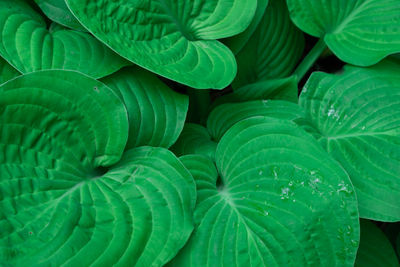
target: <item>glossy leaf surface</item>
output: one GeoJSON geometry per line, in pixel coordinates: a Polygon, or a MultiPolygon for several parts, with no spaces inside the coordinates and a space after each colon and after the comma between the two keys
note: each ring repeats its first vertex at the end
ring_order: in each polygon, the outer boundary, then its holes
{"type": "Polygon", "coordinates": [[[129,137],[126,149],[145,145],[168,148],[174,143],[180,134],[183,128],[188,108],[188,97],[175,92],[164,84],[153,74],[138,68],[128,68],[120,71],[101,80],[116,92],[121,95],[127,108],[129,119],[129,137]]]}
{"type": "Polygon", "coordinates": [[[292,122],[264,117],[255,117],[238,123],[228,130],[218,145],[216,155],[216,167],[209,158],[199,155],[190,155],[181,157],[182,162],[190,170],[196,181],[198,196],[194,218],[195,222],[195,231],[188,243],[171,264],[173,266],[295,266],[315,265],[320,266],[353,266],[358,245],[359,227],[356,198],[347,174],[320,147],[314,139],[292,122]]]}
{"type": "Polygon", "coordinates": [[[229,37],[245,30],[252,20],[257,6],[257,0],[202,0],[196,1],[174,0],[151,0],[139,1],[133,0],[123,1],[67,0],[68,5],[74,14],[89,31],[121,55],[142,67],[168,78],[195,88],[207,88],[221,89],[229,85],[236,74],[236,64],[234,56],[230,50],[216,39],[229,37]]]}
{"type": "Polygon", "coordinates": [[[335,55],[345,62],[355,65],[364,66],[369,66],[375,64],[388,55],[393,53],[400,52],[400,15],[400,2],[397,0],[328,0],[287,0],[292,19],[297,26],[307,33],[316,37],[323,38],[325,42],[335,55]]]}
{"type": "Polygon", "coordinates": [[[400,77],[397,70],[400,65],[389,60],[370,68],[362,68],[347,66],[341,75],[331,75],[323,73],[314,73],[304,88],[300,98],[300,105],[305,108],[308,117],[319,134],[318,140],[332,156],[341,163],[349,175],[356,189],[359,203],[360,215],[363,218],[386,221],[400,221],[400,77]]]}
{"type": "Polygon", "coordinates": [[[0,228],[0,263],[13,266],[52,265],[84,266],[96,264],[104,266],[114,265],[119,266],[134,265],[139,266],[162,265],[169,261],[185,243],[192,230],[192,212],[196,197],[194,182],[190,174],[172,153],[162,148],[141,147],[130,150],[122,155],[128,136],[128,116],[122,101],[112,90],[100,82],[78,73],[69,71],[43,71],[22,76],[2,85],[0,89],[0,228]]]}
{"type": "Polygon", "coordinates": [[[27,3],[22,0],[9,1],[7,0],[0,0],[0,30],[2,34],[0,41],[0,55],[18,70],[22,73],[29,73],[34,71],[50,69],[56,69],[75,70],[83,73],[95,78],[100,78],[110,74],[116,71],[129,63],[114,53],[112,51],[89,34],[65,29],[59,29],[55,31],[48,30],[44,19],[27,3]]]}

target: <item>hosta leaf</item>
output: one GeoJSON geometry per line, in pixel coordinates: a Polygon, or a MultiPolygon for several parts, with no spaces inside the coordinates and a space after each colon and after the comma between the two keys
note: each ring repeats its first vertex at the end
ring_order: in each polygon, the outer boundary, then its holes
{"type": "Polygon", "coordinates": [[[64,0],[34,0],[38,5],[46,16],[53,21],[59,24],[69,28],[82,31],[86,31],[85,29],[77,20],[72,14],[68,8],[64,0]]]}
{"type": "Polygon", "coordinates": [[[160,75],[195,88],[211,88],[220,89],[229,85],[236,74],[236,65],[234,57],[231,51],[216,39],[232,36],[245,30],[253,18],[257,5],[257,0],[202,0],[196,1],[174,0],[151,0],[139,1],[131,0],[125,1],[119,0],[115,1],[75,0],[67,0],[67,4],[74,14],[89,31],[124,57],[143,67],[160,75]]]}
{"type": "Polygon", "coordinates": [[[0,84],[1,84],[11,79],[20,75],[20,73],[16,70],[3,59],[0,56],[0,84]]]}
{"type": "Polygon", "coordinates": [[[101,78],[116,71],[129,63],[114,53],[89,34],[65,29],[53,32],[48,30],[44,19],[25,2],[22,0],[11,1],[7,0],[0,0],[0,29],[2,33],[2,37],[0,40],[0,55],[18,70],[22,73],[27,73],[39,70],[52,69],[58,69],[75,70],[83,73],[95,78],[101,78]]]}
{"type": "Polygon", "coordinates": [[[49,265],[87,266],[91,265],[108,266],[161,266],[171,259],[184,244],[192,231],[192,212],[196,197],[195,186],[190,174],[172,153],[162,148],[142,147],[127,151],[120,160],[127,139],[128,121],[126,110],[120,99],[112,90],[101,83],[75,72],[65,71],[45,71],[24,75],[0,86],[0,229],[0,265],[9,264],[13,266],[49,265]],[[95,168],[115,164],[107,169],[95,168]]]}
{"type": "Polygon", "coordinates": [[[137,68],[128,68],[120,71],[101,80],[116,92],[122,96],[128,111],[129,119],[129,137],[127,145],[127,149],[144,145],[169,148],[176,140],[183,128],[188,108],[188,100],[187,96],[176,93],[159,80],[156,76],[144,70],[137,68]]]}
{"type": "Polygon", "coordinates": [[[385,221],[395,221],[400,220],[400,77],[397,72],[399,65],[391,61],[387,61],[370,68],[362,68],[347,66],[341,75],[332,75],[321,73],[314,73],[304,88],[300,98],[300,105],[305,108],[308,117],[319,133],[319,141],[335,159],[339,161],[348,173],[356,189],[359,203],[360,217],[385,221]]]}
{"type": "Polygon", "coordinates": [[[369,221],[365,220],[361,220],[360,225],[360,230],[361,234],[360,241],[360,246],[358,250],[355,266],[369,267],[367,266],[376,267],[396,267],[400,266],[395,252],[392,246],[389,241],[385,235],[376,225],[369,221]]]}
{"type": "Polygon", "coordinates": [[[400,15],[400,2],[397,0],[332,0],[328,1],[324,0],[287,0],[288,5],[292,19],[299,28],[311,35],[322,38],[335,55],[345,62],[356,65],[363,66],[367,66],[375,64],[388,55],[396,52],[400,52],[400,15]]]}
{"type": "Polygon", "coordinates": [[[256,30],[251,37],[244,48],[237,54],[238,69],[238,73],[232,85],[234,89],[250,84],[269,79],[283,78],[290,75],[302,54],[304,46],[304,39],[301,31],[296,28],[290,20],[285,1],[279,0],[270,0],[264,15],[256,30]]]}
{"type": "Polygon", "coordinates": [[[245,31],[239,34],[224,40],[223,41],[232,51],[235,55],[241,50],[250,38],[256,29],[258,25],[263,17],[266,8],[268,4],[269,0],[257,0],[257,8],[254,17],[252,21],[245,31]]]}
{"type": "Polygon", "coordinates": [[[217,143],[212,140],[210,135],[207,129],[200,125],[192,123],[187,123],[183,129],[182,133],[179,137],[176,143],[171,147],[171,151],[172,151],[178,156],[186,155],[191,154],[199,154],[207,156],[214,159],[217,143]]]}
{"type": "Polygon", "coordinates": [[[347,174],[340,167],[317,143],[314,139],[292,122],[264,117],[255,117],[238,123],[228,130],[218,145],[216,155],[216,168],[209,158],[199,155],[183,156],[181,160],[195,178],[198,194],[194,217],[195,223],[195,230],[188,243],[171,264],[175,266],[302,266],[310,265],[321,266],[353,266],[358,245],[359,227],[356,198],[347,174]]]}
{"type": "Polygon", "coordinates": [[[266,116],[286,120],[293,120],[304,117],[304,111],[296,104],[287,101],[267,100],[257,100],[240,103],[224,104],[217,107],[210,113],[207,123],[207,127],[211,135],[214,140],[220,140],[227,130],[239,121],[255,116],[266,116]]]}

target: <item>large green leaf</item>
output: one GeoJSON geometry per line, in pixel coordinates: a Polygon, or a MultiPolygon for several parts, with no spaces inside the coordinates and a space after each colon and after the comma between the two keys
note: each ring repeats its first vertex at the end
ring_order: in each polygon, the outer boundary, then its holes
{"type": "Polygon", "coordinates": [[[77,20],[72,14],[68,8],[64,0],[35,0],[35,1],[48,18],[57,23],[66,27],[73,29],[82,31],[86,31],[85,29],[77,20]]]}
{"type": "Polygon", "coordinates": [[[257,100],[240,103],[224,104],[219,106],[212,110],[207,121],[207,127],[213,140],[220,140],[227,130],[239,121],[255,116],[266,116],[286,120],[294,120],[305,117],[304,112],[298,105],[287,101],[267,100],[257,100]]]}
{"type": "Polygon", "coordinates": [[[301,31],[296,28],[290,20],[289,15],[285,1],[279,0],[270,0],[264,15],[256,30],[251,37],[244,48],[237,54],[238,69],[238,73],[232,85],[234,89],[247,85],[270,79],[283,78],[291,74],[298,61],[302,54],[304,46],[304,39],[301,31]]]}
{"type": "Polygon", "coordinates": [[[356,197],[347,174],[341,168],[318,144],[314,139],[292,122],[264,117],[255,117],[238,123],[228,130],[218,145],[216,155],[216,167],[209,158],[199,155],[189,155],[180,158],[195,178],[198,193],[196,208],[194,216],[195,230],[188,243],[171,264],[175,266],[345,266],[353,266],[358,245],[359,227],[356,197]]]}
{"type": "Polygon", "coordinates": [[[400,65],[391,61],[387,61],[370,68],[363,68],[347,66],[341,75],[332,75],[321,73],[314,73],[304,88],[300,98],[300,105],[305,108],[308,117],[319,133],[319,141],[335,159],[339,161],[348,173],[356,189],[359,203],[360,215],[363,218],[386,221],[400,221],[400,77],[398,71],[400,65]]]}
{"type": "Polygon", "coordinates": [[[198,154],[207,156],[214,160],[217,143],[213,141],[207,129],[200,125],[192,123],[186,123],[183,129],[182,133],[179,137],[176,143],[171,147],[171,151],[173,151],[177,156],[181,156],[191,154],[198,154]]]}
{"type": "Polygon", "coordinates": [[[180,134],[183,128],[188,108],[188,97],[177,93],[172,90],[163,83],[154,75],[144,70],[137,68],[128,68],[120,71],[101,80],[119,94],[121,94],[127,108],[129,117],[129,137],[127,145],[127,149],[144,145],[168,148],[174,143],[180,134]]]}
{"type": "Polygon", "coordinates": [[[86,28],[101,40],[124,57],[143,67],[160,75],[195,88],[211,88],[220,89],[229,85],[236,75],[236,66],[235,59],[231,51],[216,39],[232,36],[245,30],[253,18],[257,5],[257,0],[201,0],[197,1],[175,0],[146,0],[142,1],[130,0],[123,1],[67,0],[67,4],[75,15],[86,28]]]}
{"type": "Polygon", "coordinates": [[[10,65],[2,58],[0,56],[0,84],[1,84],[11,79],[20,75],[21,74],[10,65]]]}
{"type": "Polygon", "coordinates": [[[114,53],[112,51],[89,34],[65,29],[55,31],[47,30],[47,26],[43,18],[32,9],[30,5],[22,0],[8,1],[10,0],[0,0],[0,30],[2,34],[0,41],[0,55],[18,70],[22,73],[27,73],[39,70],[52,69],[58,69],[75,70],[83,73],[95,78],[101,78],[116,71],[129,63],[114,53]]]}
{"type": "Polygon", "coordinates": [[[375,64],[388,55],[393,53],[400,52],[400,2],[397,0],[294,0],[287,0],[288,5],[292,19],[299,28],[311,35],[322,38],[335,55],[345,62],[356,65],[363,66],[367,66],[375,64]]]}
{"type": "Polygon", "coordinates": [[[121,158],[128,135],[128,120],[125,108],[119,97],[109,88],[99,82],[75,72],[67,71],[43,71],[22,76],[2,85],[0,91],[0,227],[0,265],[25,266],[39,265],[48,266],[87,266],[91,265],[108,266],[161,266],[171,259],[185,243],[192,230],[192,211],[196,200],[195,184],[190,174],[172,153],[162,148],[142,147],[127,151],[121,158]],[[96,168],[112,165],[109,169],[96,168]]]}
{"type": "Polygon", "coordinates": [[[361,234],[360,241],[360,245],[358,250],[356,259],[355,266],[366,267],[370,266],[373,267],[399,267],[400,265],[393,247],[385,235],[376,225],[369,221],[365,220],[361,220],[360,225],[360,230],[361,234]]]}

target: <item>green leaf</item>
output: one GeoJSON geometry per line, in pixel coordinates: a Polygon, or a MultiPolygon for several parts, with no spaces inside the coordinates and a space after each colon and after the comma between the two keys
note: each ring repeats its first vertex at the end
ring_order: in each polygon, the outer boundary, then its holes
{"type": "Polygon", "coordinates": [[[400,2],[396,0],[332,0],[328,1],[322,0],[287,0],[291,18],[296,25],[305,32],[316,37],[322,38],[335,55],[345,62],[355,65],[364,66],[369,66],[375,64],[388,55],[393,53],[400,52],[400,15],[400,2]]]}
{"type": "Polygon", "coordinates": [[[201,0],[197,1],[171,0],[154,1],[150,0],[139,1],[131,0],[102,1],[86,0],[66,0],[67,4],[79,21],[93,34],[121,55],[144,68],[170,79],[199,89],[210,88],[221,89],[229,85],[236,75],[236,64],[234,56],[230,50],[216,39],[229,37],[244,31],[250,23],[255,13],[257,5],[257,0],[201,0]]]}
{"type": "Polygon", "coordinates": [[[319,133],[319,141],[335,159],[339,161],[349,175],[357,192],[360,214],[362,218],[384,221],[400,221],[400,77],[398,73],[399,64],[389,61],[385,61],[371,68],[363,68],[347,66],[341,75],[331,75],[323,73],[314,73],[306,84],[300,97],[300,105],[305,108],[307,116],[319,133]]]}
{"type": "Polygon", "coordinates": [[[21,74],[10,65],[2,58],[0,56],[0,84],[1,84],[16,77],[20,75],[21,74]]]}
{"type": "Polygon", "coordinates": [[[86,266],[90,265],[109,266],[115,265],[160,266],[169,261],[187,241],[192,230],[192,212],[196,199],[195,184],[190,174],[172,153],[162,148],[142,147],[127,151],[121,158],[127,138],[128,120],[125,108],[119,97],[109,88],[93,79],[72,71],[43,71],[22,76],[2,85],[0,91],[0,227],[0,265],[7,264],[14,266],[51,265],[86,266]],[[99,169],[98,166],[111,166],[107,169],[99,169]]]}
{"type": "Polygon", "coordinates": [[[66,5],[65,0],[35,0],[36,3],[47,17],[53,21],[59,24],[72,29],[82,31],[87,31],[77,20],[73,15],[66,5]]]}
{"type": "Polygon", "coordinates": [[[289,120],[293,121],[299,118],[305,117],[304,111],[296,104],[287,101],[269,100],[257,100],[240,103],[224,104],[219,106],[214,109],[213,110],[208,117],[207,126],[211,136],[215,140],[220,140],[227,130],[239,121],[256,116],[264,116],[273,117],[278,119],[289,120]]]}
{"type": "Polygon", "coordinates": [[[164,84],[154,75],[142,69],[136,68],[129,68],[120,71],[101,80],[117,93],[121,95],[127,108],[129,117],[129,137],[127,145],[127,149],[144,145],[169,148],[175,142],[183,129],[188,107],[188,97],[175,92],[164,84]]]}
{"type": "Polygon", "coordinates": [[[18,70],[22,73],[27,73],[39,70],[52,69],[76,70],[95,78],[100,78],[110,74],[130,63],[119,57],[109,49],[94,38],[90,34],[71,30],[58,30],[54,32],[47,30],[47,26],[43,18],[26,3],[22,0],[16,0],[11,2],[8,0],[0,0],[0,30],[2,34],[0,41],[0,55],[18,70]]]}
{"type": "Polygon", "coordinates": [[[200,125],[191,123],[186,123],[183,129],[182,133],[179,137],[176,143],[171,147],[171,151],[172,151],[178,156],[193,154],[198,154],[207,156],[214,160],[217,143],[212,140],[208,130],[204,127],[200,125]]]}
{"type": "Polygon", "coordinates": [[[269,0],[257,0],[257,8],[254,17],[252,21],[245,31],[239,34],[229,38],[223,40],[224,44],[226,44],[232,51],[235,55],[242,49],[253,34],[262,19],[266,9],[268,5],[269,0]]]}
{"type": "Polygon", "coordinates": [[[383,232],[373,223],[369,221],[365,220],[361,220],[360,225],[361,229],[360,230],[361,234],[360,243],[355,264],[355,266],[359,266],[366,267],[370,266],[373,267],[396,267],[400,266],[395,252],[392,246],[387,238],[383,232]]]}
{"type": "Polygon", "coordinates": [[[199,155],[183,156],[181,160],[195,178],[198,194],[194,217],[195,230],[188,243],[172,263],[173,266],[303,266],[309,265],[322,266],[353,266],[358,245],[359,225],[356,197],[347,174],[340,167],[318,144],[314,139],[292,122],[264,117],[255,117],[238,123],[228,130],[218,145],[216,155],[216,168],[209,158],[199,155]]]}
{"type": "Polygon", "coordinates": [[[304,38],[302,32],[296,28],[290,20],[289,15],[285,1],[279,0],[270,0],[264,15],[256,30],[251,37],[244,48],[236,56],[238,64],[238,73],[232,85],[234,89],[254,83],[267,80],[287,77],[291,74],[302,54],[304,46],[304,38]]]}

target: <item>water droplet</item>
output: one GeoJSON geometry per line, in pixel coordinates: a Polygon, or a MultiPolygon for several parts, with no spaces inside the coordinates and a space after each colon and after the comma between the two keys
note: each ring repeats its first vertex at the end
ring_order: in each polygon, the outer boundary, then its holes
{"type": "Polygon", "coordinates": [[[290,189],[287,187],[285,187],[281,189],[281,199],[289,199],[289,195],[290,189]]]}
{"type": "Polygon", "coordinates": [[[351,245],[354,247],[358,247],[359,243],[359,242],[355,240],[351,240],[351,245]]]}
{"type": "Polygon", "coordinates": [[[264,216],[268,216],[269,214],[268,210],[267,212],[266,210],[264,213],[264,216]]]}
{"type": "Polygon", "coordinates": [[[263,173],[262,169],[261,171],[260,169],[258,174],[261,176],[263,173]]]}
{"type": "Polygon", "coordinates": [[[366,126],[362,126],[361,130],[365,130],[366,128],[366,126]]]}

